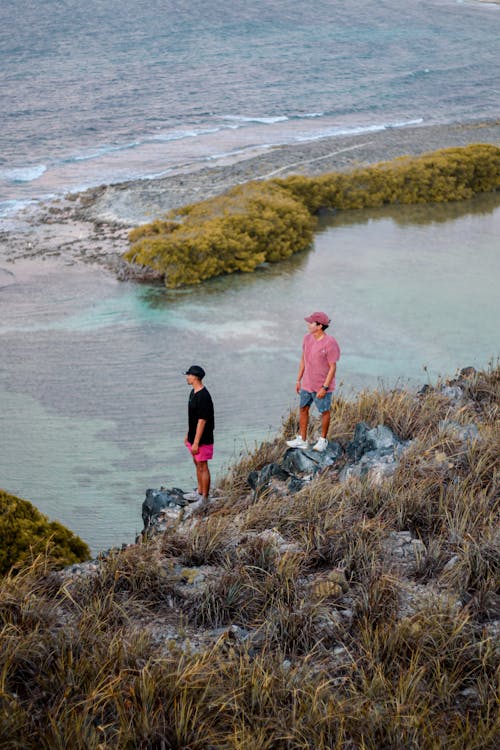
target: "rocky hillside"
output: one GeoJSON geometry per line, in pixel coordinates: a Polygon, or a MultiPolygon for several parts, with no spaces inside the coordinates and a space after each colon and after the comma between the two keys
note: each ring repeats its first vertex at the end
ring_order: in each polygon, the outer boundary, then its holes
{"type": "Polygon", "coordinates": [[[412,393],[402,390],[362,392],[355,401],[337,399],[332,415],[329,451],[321,455],[286,448],[285,439],[296,433],[296,414],[290,414],[279,435],[236,464],[216,488],[207,506],[188,504],[177,489],[148,491],[143,510],[145,529],[137,543],[59,572],[51,572],[43,560],[18,574],[3,578],[0,594],[0,714],[4,747],[259,749],[404,748],[495,748],[500,728],[498,692],[500,646],[499,419],[500,368],[483,371],[464,370],[456,379],[412,393]]]}

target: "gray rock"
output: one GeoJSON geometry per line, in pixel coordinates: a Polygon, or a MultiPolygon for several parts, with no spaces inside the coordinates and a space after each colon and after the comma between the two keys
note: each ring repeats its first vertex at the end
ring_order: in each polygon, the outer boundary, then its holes
{"type": "Polygon", "coordinates": [[[340,615],[345,623],[349,625],[351,624],[354,617],[354,611],[351,609],[343,609],[341,610],[340,611],[340,615]]]}
{"type": "Polygon", "coordinates": [[[278,532],[273,529],[265,529],[265,530],[255,535],[256,538],[259,538],[274,545],[278,554],[283,555],[287,553],[298,553],[303,552],[299,544],[292,542],[287,542],[278,532]]]}
{"type": "Polygon", "coordinates": [[[327,449],[322,452],[318,452],[311,449],[305,450],[294,448],[287,449],[283,458],[282,467],[291,474],[314,474],[323,468],[334,465],[333,464],[339,459],[343,452],[339,443],[335,442],[329,442],[327,449]]]}
{"type": "Polygon", "coordinates": [[[474,442],[472,441],[479,439],[480,435],[478,427],[473,423],[469,423],[464,425],[452,420],[440,420],[438,427],[441,432],[464,443],[474,442]]]}
{"type": "Polygon", "coordinates": [[[410,445],[412,441],[401,441],[386,424],[371,428],[365,423],[357,423],[353,440],[347,445],[347,454],[355,461],[345,466],[340,473],[339,479],[343,481],[352,477],[361,478],[368,478],[376,483],[380,483],[393,475],[398,465],[400,456],[410,445]]]}
{"type": "Polygon", "coordinates": [[[268,464],[259,471],[251,471],[247,479],[248,483],[255,492],[259,494],[262,490],[279,491],[279,482],[288,482],[282,486],[282,492],[297,493],[309,481],[314,474],[324,467],[331,466],[342,454],[342,449],[339,443],[330,442],[326,450],[322,452],[290,448],[285,452],[282,464],[274,463],[268,464]],[[306,475],[308,476],[297,476],[297,474],[306,475]]]}
{"type": "Polygon", "coordinates": [[[144,525],[144,529],[148,528],[152,522],[159,514],[163,510],[167,508],[180,508],[186,506],[188,502],[183,498],[184,491],[178,488],[167,489],[161,488],[160,490],[156,489],[148,489],[146,492],[146,497],[142,505],[142,517],[144,525]]]}
{"type": "Polygon", "coordinates": [[[439,390],[442,394],[452,402],[455,406],[463,400],[464,392],[462,388],[458,385],[442,385],[439,390]]]}
{"type": "Polygon", "coordinates": [[[389,560],[396,564],[400,568],[411,570],[427,552],[426,546],[420,539],[412,537],[411,532],[407,531],[390,532],[384,541],[383,546],[385,553],[389,560]]]}
{"type": "Polygon", "coordinates": [[[356,424],[353,440],[348,443],[346,450],[348,456],[356,461],[360,459],[365,452],[370,449],[366,446],[367,434],[370,428],[366,423],[363,422],[356,424]]]}
{"type": "Polygon", "coordinates": [[[364,454],[369,452],[378,451],[379,453],[393,451],[395,447],[402,445],[402,441],[400,441],[390,428],[385,425],[379,425],[371,430],[366,423],[362,422],[356,425],[353,440],[348,443],[347,448],[347,454],[357,462],[364,454]]]}
{"type": "Polygon", "coordinates": [[[448,561],[443,568],[443,573],[449,572],[453,570],[458,564],[460,560],[460,559],[458,555],[453,555],[448,561]]]}
{"type": "Polygon", "coordinates": [[[285,481],[289,479],[291,475],[290,472],[285,469],[277,463],[271,463],[266,465],[259,471],[252,471],[248,476],[247,481],[253,490],[257,490],[265,485],[273,478],[277,478],[278,480],[285,481]]]}
{"type": "Polygon", "coordinates": [[[394,452],[381,454],[377,451],[371,451],[366,453],[355,463],[346,465],[341,471],[339,477],[339,481],[344,481],[350,478],[368,478],[377,483],[383,482],[383,480],[392,476],[397,468],[398,462],[394,452]]]}
{"type": "Polygon", "coordinates": [[[292,476],[288,482],[287,486],[289,494],[294,494],[300,491],[304,486],[310,482],[310,477],[309,479],[301,478],[303,479],[293,476],[292,476]]]}

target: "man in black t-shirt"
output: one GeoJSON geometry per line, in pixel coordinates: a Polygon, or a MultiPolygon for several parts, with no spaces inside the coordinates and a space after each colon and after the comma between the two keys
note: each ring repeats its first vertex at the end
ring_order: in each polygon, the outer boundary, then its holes
{"type": "Polygon", "coordinates": [[[192,456],[196,469],[198,486],[197,493],[200,499],[207,500],[210,488],[210,473],[207,462],[213,457],[214,439],[214,408],[210,394],[202,382],[205,372],[200,365],[192,365],[185,373],[187,383],[193,387],[189,395],[188,412],[188,430],[185,440],[185,444],[192,456]]]}

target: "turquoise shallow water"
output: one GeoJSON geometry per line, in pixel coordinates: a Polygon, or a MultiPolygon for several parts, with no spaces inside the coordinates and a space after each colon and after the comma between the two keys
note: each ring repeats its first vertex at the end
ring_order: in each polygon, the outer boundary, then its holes
{"type": "Polygon", "coordinates": [[[342,349],[338,380],[346,394],[366,386],[415,384],[467,365],[486,366],[491,358],[498,356],[500,195],[457,204],[347,213],[323,220],[312,250],[252,274],[215,279],[197,288],[171,292],[162,288],[121,283],[95,269],[54,266],[39,261],[36,267],[18,264],[0,269],[0,486],[33,501],[49,516],[68,524],[97,550],[132,539],[141,526],[140,507],[147,487],[170,486],[193,487],[194,475],[183,444],[188,390],[181,372],[194,361],[204,365],[216,408],[216,453],[212,472],[217,475],[243,451],[277,430],[281,419],[295,403],[294,384],[304,327],[303,316],[316,309],[325,309],[334,319],[333,329],[342,349]]]}

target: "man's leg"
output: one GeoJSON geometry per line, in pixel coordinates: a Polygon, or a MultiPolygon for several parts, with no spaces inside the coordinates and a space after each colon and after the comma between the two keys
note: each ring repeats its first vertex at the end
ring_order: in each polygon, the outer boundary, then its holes
{"type": "Polygon", "coordinates": [[[196,470],[197,482],[197,492],[202,495],[201,483],[200,479],[199,470],[198,469],[199,465],[194,456],[192,456],[193,462],[196,470]]]}
{"type": "Polygon", "coordinates": [[[321,434],[323,438],[327,438],[330,422],[331,412],[329,408],[327,411],[321,413],[321,434]]]}
{"type": "Polygon", "coordinates": [[[198,490],[203,497],[208,498],[210,487],[210,482],[211,480],[210,473],[207,461],[200,461],[196,462],[196,466],[198,486],[198,490]]]}
{"type": "Polygon", "coordinates": [[[304,407],[300,407],[299,414],[299,429],[301,437],[305,442],[307,439],[307,435],[309,416],[309,406],[304,407]]]}

